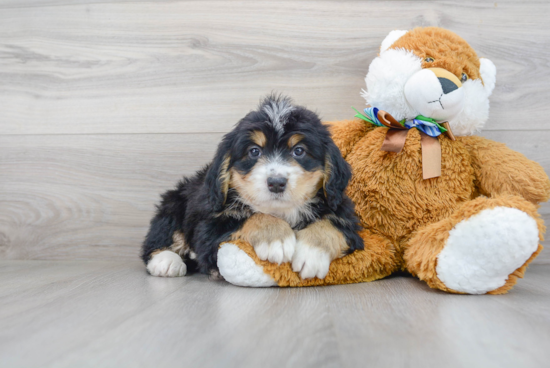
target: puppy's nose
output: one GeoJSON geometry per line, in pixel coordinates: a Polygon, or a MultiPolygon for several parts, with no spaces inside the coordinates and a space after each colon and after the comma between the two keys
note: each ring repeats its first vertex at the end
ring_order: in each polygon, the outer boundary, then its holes
{"type": "Polygon", "coordinates": [[[287,181],[287,179],[283,177],[268,177],[267,182],[268,188],[270,192],[276,193],[280,193],[284,191],[286,187],[287,181]]]}

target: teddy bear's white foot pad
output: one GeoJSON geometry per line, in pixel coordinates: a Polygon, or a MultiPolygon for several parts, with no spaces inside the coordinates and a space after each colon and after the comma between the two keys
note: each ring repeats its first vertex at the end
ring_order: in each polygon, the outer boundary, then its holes
{"type": "Polygon", "coordinates": [[[266,287],[277,286],[276,282],[268,275],[263,272],[263,268],[255,263],[253,259],[248,256],[245,252],[232,243],[224,243],[218,251],[218,258],[217,263],[220,273],[228,283],[240,286],[253,287],[266,287]]]}
{"type": "Polygon", "coordinates": [[[154,276],[167,277],[176,277],[185,276],[187,269],[185,264],[180,256],[174,252],[167,250],[165,250],[154,255],[151,260],[147,264],[147,269],[150,274],[154,276]]]}
{"type": "Polygon", "coordinates": [[[491,209],[487,209],[459,223],[451,230],[446,245],[439,255],[436,269],[438,278],[449,288],[461,292],[472,294],[482,294],[496,289],[504,285],[509,275],[525,263],[538,247],[539,233],[536,221],[524,212],[514,208],[502,207],[498,207],[491,209]]]}

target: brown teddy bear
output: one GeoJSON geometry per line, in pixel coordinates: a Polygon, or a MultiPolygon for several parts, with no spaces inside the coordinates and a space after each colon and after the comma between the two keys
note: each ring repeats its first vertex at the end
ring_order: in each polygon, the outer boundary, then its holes
{"type": "Polygon", "coordinates": [[[366,79],[367,90],[362,93],[369,107],[354,120],[330,123],[334,141],[354,171],[347,192],[354,203],[363,228],[361,235],[365,242],[365,249],[333,261],[327,277],[303,280],[293,272],[289,263],[279,265],[260,260],[250,245],[242,242],[222,243],[218,255],[218,266],[223,277],[231,283],[246,286],[304,286],[349,283],[380,279],[400,270],[405,270],[427,282],[430,287],[454,293],[483,294],[499,294],[507,292],[524,273],[527,266],[542,250],[540,243],[545,229],[536,206],[550,198],[550,181],[541,166],[502,144],[472,134],[479,132],[488,118],[489,98],[495,84],[496,69],[491,61],[479,57],[466,41],[450,31],[433,27],[403,31],[393,31],[383,40],[379,56],[372,61],[366,79]]]}

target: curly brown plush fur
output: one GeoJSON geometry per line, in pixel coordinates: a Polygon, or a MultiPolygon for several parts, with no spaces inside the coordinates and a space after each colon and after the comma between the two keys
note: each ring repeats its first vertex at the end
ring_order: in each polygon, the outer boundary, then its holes
{"type": "MultiPolygon", "coordinates": [[[[359,120],[332,123],[332,137],[354,171],[347,193],[355,204],[362,226],[396,244],[397,262],[401,268],[426,281],[430,286],[453,292],[438,280],[435,274],[436,257],[444,245],[450,230],[459,222],[468,218],[484,209],[500,206],[520,209],[536,219],[539,228],[541,241],[545,229],[534,205],[550,199],[550,182],[541,166],[502,144],[479,137],[460,137],[454,142],[444,136],[440,136],[443,160],[441,177],[422,181],[420,136],[417,130],[410,131],[403,151],[399,154],[378,150],[384,139],[385,128],[365,128],[365,123],[359,120]]],[[[539,249],[508,281],[505,286],[491,293],[505,292],[515,283],[515,279],[522,276],[526,266],[543,249],[539,244],[539,249]]]]}

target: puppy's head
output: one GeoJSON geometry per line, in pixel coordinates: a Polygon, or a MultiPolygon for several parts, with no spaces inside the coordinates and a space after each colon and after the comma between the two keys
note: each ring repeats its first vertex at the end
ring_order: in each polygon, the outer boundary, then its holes
{"type": "Polygon", "coordinates": [[[234,130],[226,135],[220,144],[214,161],[207,174],[206,182],[211,191],[210,195],[215,211],[222,211],[229,190],[235,191],[240,200],[257,211],[265,213],[290,210],[303,206],[312,200],[323,187],[322,195],[331,209],[336,209],[342,200],[343,194],[351,175],[349,166],[332,140],[328,131],[316,114],[302,107],[293,105],[292,100],[286,97],[276,96],[269,96],[261,102],[258,109],[247,114],[237,125],[234,130]]]}

